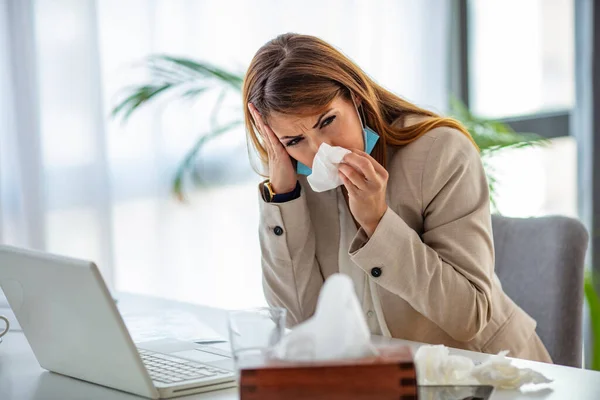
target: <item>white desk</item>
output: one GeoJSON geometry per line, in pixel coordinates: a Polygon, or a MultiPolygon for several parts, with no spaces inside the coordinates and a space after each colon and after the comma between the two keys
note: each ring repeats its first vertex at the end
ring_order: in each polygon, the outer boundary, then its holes
{"type": "MultiPolygon", "coordinates": [[[[0,346],[0,400],[78,399],[127,400],[142,399],[139,397],[48,372],[42,369],[37,362],[22,332],[12,332],[4,337],[4,341],[0,346]]],[[[572,368],[519,360],[516,363],[520,366],[532,368],[555,380],[550,386],[553,390],[546,389],[532,393],[523,393],[516,391],[497,391],[492,399],[501,400],[547,399],[551,400],[578,399],[600,399],[600,372],[572,368]]],[[[226,337],[226,311],[134,295],[122,295],[119,305],[120,310],[147,312],[158,307],[175,307],[195,314],[219,333],[226,337]]],[[[189,396],[181,399],[204,399],[231,400],[239,398],[236,388],[189,396]]],[[[486,355],[454,349],[454,353],[468,356],[476,360],[482,360],[486,355]]],[[[418,343],[390,339],[376,338],[378,342],[394,341],[407,344],[416,348],[418,343]]]]}

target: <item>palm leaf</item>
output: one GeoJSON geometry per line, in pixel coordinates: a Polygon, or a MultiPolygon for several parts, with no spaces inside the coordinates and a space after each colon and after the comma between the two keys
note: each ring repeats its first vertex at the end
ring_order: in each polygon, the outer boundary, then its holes
{"type": "Polygon", "coordinates": [[[186,175],[191,171],[193,171],[199,152],[203,146],[210,140],[215,138],[242,124],[243,120],[236,120],[217,128],[207,133],[201,135],[192,147],[186,154],[184,158],[177,168],[173,181],[172,187],[172,191],[179,201],[185,201],[184,188],[184,180],[186,175]]]}
{"type": "MultiPolygon", "coordinates": [[[[220,130],[219,129],[217,120],[219,111],[227,93],[226,90],[222,90],[215,104],[211,113],[210,120],[211,131],[215,132],[220,130]]],[[[203,183],[203,180],[199,172],[198,168],[191,168],[194,183],[199,185],[203,183]]],[[[220,133],[213,136],[209,136],[205,142],[201,143],[200,148],[209,140],[214,138],[220,135],[220,133]]],[[[180,196],[176,193],[177,197],[180,198],[180,196]]]]}
{"type": "Polygon", "coordinates": [[[480,149],[483,156],[499,150],[509,148],[519,148],[545,145],[549,142],[539,135],[532,133],[517,133],[507,124],[494,120],[481,118],[474,115],[461,101],[454,97],[450,97],[450,106],[452,115],[461,122],[470,133],[480,149]]]}
{"type": "Polygon", "coordinates": [[[496,200],[497,194],[497,179],[495,176],[495,172],[493,167],[489,163],[486,158],[482,158],[482,162],[487,179],[489,191],[490,205],[491,209],[493,213],[499,213],[499,211],[496,200]]]}
{"type": "Polygon", "coordinates": [[[128,88],[128,94],[123,101],[113,108],[111,115],[114,118],[118,117],[120,113],[124,122],[130,117],[133,112],[153,98],[170,89],[174,86],[169,83],[158,83],[156,84],[149,84],[128,88]]]}
{"type": "Polygon", "coordinates": [[[190,59],[163,55],[149,56],[149,62],[155,64],[158,68],[169,69],[179,72],[184,76],[197,77],[203,77],[209,79],[214,79],[227,84],[233,89],[241,92],[243,81],[243,75],[230,72],[224,69],[205,62],[198,62],[190,59]]]}
{"type": "Polygon", "coordinates": [[[474,115],[460,100],[452,96],[450,100],[451,115],[461,122],[469,132],[479,148],[488,182],[490,197],[490,204],[493,212],[499,212],[496,200],[497,196],[497,188],[498,180],[492,167],[488,161],[487,163],[487,158],[496,152],[504,149],[515,148],[523,148],[548,145],[549,141],[534,133],[516,133],[508,124],[489,119],[485,119],[474,115]]]}
{"type": "Polygon", "coordinates": [[[176,98],[194,100],[210,90],[221,90],[212,110],[210,118],[210,128],[208,132],[200,135],[195,143],[177,167],[172,186],[173,192],[179,200],[184,200],[183,186],[186,175],[192,172],[196,182],[200,181],[194,167],[201,149],[207,142],[240,125],[242,121],[237,119],[220,127],[218,123],[218,116],[225,98],[229,91],[241,93],[244,75],[233,73],[209,63],[196,61],[186,58],[163,55],[153,55],[145,59],[144,65],[151,78],[149,83],[126,88],[124,98],[112,109],[111,114],[113,118],[121,117],[122,121],[126,122],[132,114],[153,100],[171,94],[176,98]]]}
{"type": "Polygon", "coordinates": [[[161,97],[168,93],[174,93],[181,98],[194,99],[198,97],[208,90],[220,88],[222,90],[227,89],[240,93],[242,89],[243,75],[230,72],[222,68],[214,66],[208,63],[198,62],[185,58],[162,55],[155,55],[146,58],[146,68],[151,77],[152,83],[128,87],[125,91],[124,99],[115,106],[111,113],[113,118],[121,117],[123,122],[127,121],[133,112],[157,97],[161,97]]]}
{"type": "Polygon", "coordinates": [[[600,371],[600,298],[594,286],[593,274],[591,270],[587,270],[586,272],[584,284],[584,291],[589,307],[591,319],[592,337],[592,352],[591,369],[600,371]]]}

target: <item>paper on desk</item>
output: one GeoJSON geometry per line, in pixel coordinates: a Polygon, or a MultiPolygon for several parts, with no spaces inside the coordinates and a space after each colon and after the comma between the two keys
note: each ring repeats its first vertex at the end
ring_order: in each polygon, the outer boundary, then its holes
{"type": "Polygon", "coordinates": [[[222,341],[226,340],[210,327],[198,319],[194,314],[177,309],[170,309],[166,308],[153,311],[121,313],[127,327],[132,337],[134,342],[144,342],[154,340],[169,338],[185,341],[201,342],[222,341]]]}

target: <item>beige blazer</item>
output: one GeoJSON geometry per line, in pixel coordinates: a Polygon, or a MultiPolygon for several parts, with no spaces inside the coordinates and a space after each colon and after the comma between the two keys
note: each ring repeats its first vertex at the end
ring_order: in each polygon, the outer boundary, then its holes
{"type": "MultiPolygon", "coordinates": [[[[348,249],[353,262],[363,269],[375,283],[386,323],[393,337],[489,353],[509,350],[511,356],[551,362],[550,357],[535,332],[536,323],[504,293],[494,271],[494,256],[488,186],[478,151],[463,133],[450,128],[436,128],[406,146],[388,149],[388,163],[387,210],[371,238],[360,228],[348,249]],[[372,275],[373,268],[379,268],[381,273],[378,277],[372,275]]],[[[285,203],[267,203],[259,196],[261,214],[259,232],[262,254],[263,286],[268,304],[288,309],[288,325],[293,326],[313,316],[319,292],[325,279],[338,271],[338,254],[340,230],[336,190],[318,193],[312,191],[305,177],[301,177],[302,194],[299,198],[285,203]]]]}

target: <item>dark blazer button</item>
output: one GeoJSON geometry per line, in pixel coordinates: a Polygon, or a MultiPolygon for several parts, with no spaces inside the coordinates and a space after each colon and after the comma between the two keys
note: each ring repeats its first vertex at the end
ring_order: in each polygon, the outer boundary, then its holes
{"type": "Polygon", "coordinates": [[[276,226],[274,229],[274,234],[278,236],[280,236],[284,233],[283,229],[279,226],[276,226]]]}
{"type": "Polygon", "coordinates": [[[379,267],[375,267],[371,269],[371,275],[374,277],[380,277],[382,274],[382,269],[379,267]]]}

